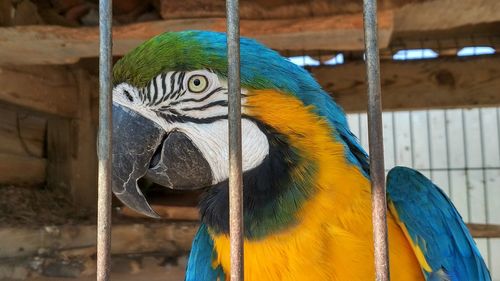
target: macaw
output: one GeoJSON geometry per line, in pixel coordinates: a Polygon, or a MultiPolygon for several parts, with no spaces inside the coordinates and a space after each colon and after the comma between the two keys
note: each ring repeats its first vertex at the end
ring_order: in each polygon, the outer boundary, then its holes
{"type": "MultiPolygon", "coordinates": [[[[244,219],[244,280],[374,280],[374,265],[368,156],[349,129],[345,114],[307,71],[254,40],[241,37],[241,88],[244,219]]],[[[222,33],[203,31],[185,31],[160,34],[137,47],[118,61],[113,68],[113,192],[124,204],[148,216],[157,217],[137,184],[138,179],[143,178],[170,189],[183,190],[205,189],[200,201],[201,225],[194,239],[186,271],[186,280],[227,280],[230,269],[228,203],[228,106],[226,36],[222,33]]],[[[388,209],[387,215],[391,280],[425,280],[480,281],[491,280],[488,270],[462,218],[448,198],[439,188],[417,171],[397,166],[389,172],[387,179],[388,209]]]]}

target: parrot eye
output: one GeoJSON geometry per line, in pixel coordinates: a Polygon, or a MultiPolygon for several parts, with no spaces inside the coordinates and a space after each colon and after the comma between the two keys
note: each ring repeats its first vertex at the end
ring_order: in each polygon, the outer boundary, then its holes
{"type": "Polygon", "coordinates": [[[193,75],[193,76],[189,78],[188,84],[188,88],[191,92],[196,93],[200,93],[204,91],[208,86],[208,81],[206,77],[202,75],[193,75]]]}

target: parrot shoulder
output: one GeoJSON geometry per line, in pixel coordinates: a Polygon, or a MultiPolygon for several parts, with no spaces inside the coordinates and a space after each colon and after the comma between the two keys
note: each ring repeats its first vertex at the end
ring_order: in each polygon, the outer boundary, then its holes
{"type": "Polygon", "coordinates": [[[201,224],[194,238],[188,260],[186,272],[185,281],[198,281],[202,280],[209,281],[225,281],[225,276],[221,266],[214,263],[214,257],[216,256],[213,239],[211,237],[205,224],[201,224]]]}
{"type": "Polygon", "coordinates": [[[411,243],[422,268],[428,280],[448,280],[452,281],[467,280],[487,281],[491,280],[488,270],[470,233],[460,215],[444,192],[423,175],[412,169],[404,167],[395,167],[389,172],[387,180],[388,203],[391,212],[411,243]]]}

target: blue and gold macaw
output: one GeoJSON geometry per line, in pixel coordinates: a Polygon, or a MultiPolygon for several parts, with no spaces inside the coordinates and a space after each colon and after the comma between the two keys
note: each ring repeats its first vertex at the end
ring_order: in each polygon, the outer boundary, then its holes
{"type": "MultiPolygon", "coordinates": [[[[367,155],[349,129],[344,112],[307,72],[254,40],[241,38],[242,130],[244,197],[244,280],[374,280],[370,185],[367,155]]],[[[113,158],[113,191],[125,204],[146,215],[156,217],[137,184],[137,179],[146,178],[167,188],[182,190],[205,189],[199,205],[202,223],[194,240],[186,273],[186,280],[227,280],[230,266],[228,208],[228,108],[226,35],[202,30],[160,34],[144,43],[118,61],[114,68],[113,103],[114,133],[113,158]]],[[[392,280],[490,281],[489,273],[471,236],[457,211],[444,193],[428,179],[412,169],[398,167],[391,170],[387,178],[389,206],[387,215],[389,236],[390,272],[392,280]]]]}

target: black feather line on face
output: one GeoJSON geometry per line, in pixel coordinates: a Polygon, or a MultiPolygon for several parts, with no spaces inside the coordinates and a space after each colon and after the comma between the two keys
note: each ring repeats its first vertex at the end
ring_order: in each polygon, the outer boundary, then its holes
{"type": "Polygon", "coordinates": [[[212,107],[220,106],[225,107],[229,106],[228,105],[228,102],[225,100],[221,100],[213,102],[212,102],[202,106],[189,108],[183,108],[182,111],[203,111],[212,107]]]}
{"type": "MultiPolygon", "coordinates": [[[[278,198],[282,197],[285,193],[290,191],[286,185],[289,181],[291,177],[290,172],[297,164],[300,158],[293,150],[283,135],[279,134],[271,128],[257,121],[255,121],[263,133],[267,136],[269,143],[269,153],[260,165],[251,170],[244,172],[243,177],[243,195],[245,223],[245,238],[258,238],[267,233],[275,231],[282,227],[286,227],[286,225],[271,225],[264,222],[268,218],[274,216],[273,210],[277,209],[278,198]]],[[[201,198],[199,205],[202,221],[217,233],[229,234],[229,194],[228,181],[226,180],[207,189],[206,193],[201,198]]],[[[289,222],[293,222],[293,218],[288,218],[289,222]]]]}
{"type": "MultiPolygon", "coordinates": [[[[164,120],[168,123],[188,123],[203,124],[207,124],[222,120],[228,119],[228,115],[222,115],[204,118],[197,118],[184,115],[182,115],[177,111],[174,109],[168,108],[164,108],[164,110],[169,112],[172,114],[169,114],[165,112],[159,111],[155,111],[156,115],[164,120]]],[[[242,119],[249,116],[242,115],[242,119]]]]}
{"type": "Polygon", "coordinates": [[[174,106],[180,103],[187,102],[200,102],[204,101],[212,96],[217,93],[223,90],[228,90],[225,88],[219,87],[206,94],[204,97],[197,99],[192,98],[175,101],[170,103],[171,106],[174,106]]]}
{"type": "Polygon", "coordinates": [[[154,80],[153,78],[154,93],[151,103],[151,104],[155,104],[156,101],[158,97],[158,92],[159,92],[157,83],[157,79],[156,76],[154,80]]]}

